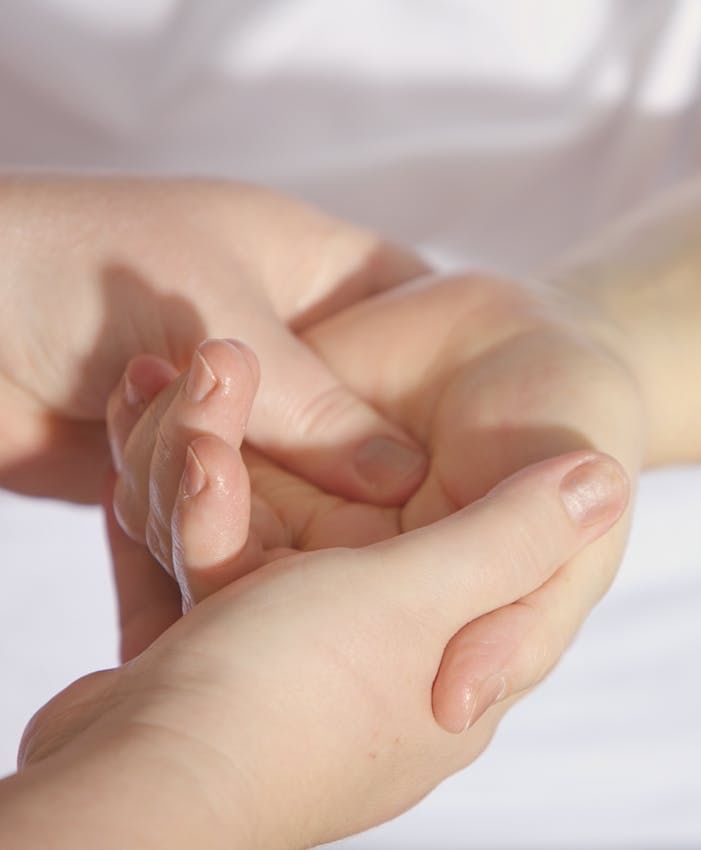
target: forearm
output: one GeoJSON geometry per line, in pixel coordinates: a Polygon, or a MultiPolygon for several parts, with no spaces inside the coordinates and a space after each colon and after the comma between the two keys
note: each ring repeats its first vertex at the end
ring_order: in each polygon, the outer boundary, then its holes
{"type": "Polygon", "coordinates": [[[639,384],[647,421],[646,465],[701,460],[701,262],[701,182],[697,182],[642,213],[624,221],[601,240],[590,245],[545,276],[578,298],[583,321],[624,360],[639,384]]]}

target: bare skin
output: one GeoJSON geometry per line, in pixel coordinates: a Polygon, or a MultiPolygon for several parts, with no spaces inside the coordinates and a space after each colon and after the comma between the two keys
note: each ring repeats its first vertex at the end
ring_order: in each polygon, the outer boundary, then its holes
{"type": "MultiPolygon", "coordinates": [[[[249,635],[252,642],[241,640],[243,634],[219,630],[214,624],[227,622],[228,605],[241,598],[249,587],[262,587],[268,576],[275,574],[275,564],[260,570],[206,601],[178,623],[177,627],[141,656],[137,665],[122,668],[123,671],[137,670],[141,675],[118,673],[121,682],[138,682],[135,703],[122,691],[122,704],[131,706],[123,710],[131,718],[147,704],[150,710],[157,704],[158,720],[154,734],[137,744],[132,723],[124,721],[124,715],[110,713],[102,728],[88,735],[80,723],[71,729],[71,721],[76,717],[70,710],[63,714],[52,710],[52,704],[38,718],[26,737],[30,753],[33,739],[40,753],[43,734],[55,749],[56,741],[66,745],[60,758],[60,752],[46,758],[10,784],[4,783],[0,803],[5,804],[8,816],[0,820],[0,828],[6,830],[7,844],[21,836],[23,847],[46,847],[47,828],[56,837],[54,847],[75,847],[79,839],[91,840],[96,847],[95,836],[104,839],[106,823],[113,825],[114,846],[126,846],[135,836],[151,835],[153,843],[167,835],[171,847],[188,846],[193,834],[211,840],[211,846],[225,846],[232,836],[240,838],[239,845],[256,846],[255,839],[260,838],[247,815],[258,812],[250,783],[242,782],[235,769],[232,774],[226,766],[221,774],[212,760],[210,734],[226,733],[228,750],[237,764],[246,766],[252,741],[266,740],[269,727],[257,704],[246,722],[225,729],[220,722],[222,686],[228,680],[223,666],[216,664],[207,669],[208,683],[197,677],[196,692],[202,699],[196,705],[178,688],[162,688],[167,680],[161,674],[169,668],[179,680],[184,669],[180,664],[206,656],[197,654],[202,644],[184,639],[184,631],[192,630],[213,640],[215,656],[221,661],[221,645],[242,647],[237,673],[251,669],[247,667],[246,648],[253,647],[258,651],[269,646],[257,640],[255,629],[249,635]],[[202,797],[205,788],[215,795],[224,786],[231,794],[227,796],[227,818],[212,818],[212,796],[202,797]],[[142,793],[124,794],[115,778],[125,772],[131,777],[144,776],[144,788],[142,793]],[[198,727],[208,735],[203,747],[191,740],[193,709],[204,722],[198,727]],[[99,825],[76,816],[95,804],[99,825]],[[176,824],[170,814],[184,799],[190,800],[176,824]],[[38,824],[30,815],[38,804],[44,818],[38,824]],[[109,742],[120,741],[121,764],[109,742]],[[158,694],[156,703],[147,698],[144,704],[139,695],[158,694]],[[179,714],[184,721],[179,725],[171,722],[179,714]],[[149,806],[145,808],[142,801],[148,798],[149,806]],[[208,612],[212,612],[211,630],[208,612]],[[161,736],[168,736],[167,746],[161,736]],[[229,777],[223,786],[220,779],[229,777]]],[[[634,225],[623,242],[616,239],[590,256],[585,264],[576,264],[559,270],[553,278],[567,293],[571,293],[577,308],[573,322],[578,339],[586,339],[585,350],[604,351],[623,373],[632,376],[635,404],[642,410],[640,431],[633,432],[632,443],[645,463],[698,459],[701,454],[697,430],[687,424],[698,422],[698,375],[700,335],[698,334],[699,302],[697,282],[701,269],[695,249],[701,229],[699,192],[673,213],[665,207],[643,225],[634,225]],[[637,269],[632,258],[636,248],[636,232],[647,257],[651,251],[656,261],[637,269]],[[659,334],[659,309],[664,305],[667,333],[659,334]],[[681,231],[695,237],[691,240],[674,240],[674,234],[681,231]],[[591,301],[589,283],[595,283],[591,301]]],[[[487,712],[464,736],[445,735],[439,742],[419,735],[404,713],[413,711],[406,693],[396,682],[405,682],[420,704],[421,718],[428,718],[435,733],[442,734],[428,712],[426,696],[446,641],[469,619],[473,628],[495,616],[492,605],[510,611],[512,604],[493,597],[482,612],[461,608],[458,617],[450,622],[437,616],[431,623],[442,632],[442,640],[427,648],[426,657],[419,659],[424,672],[416,677],[402,665],[408,663],[407,646],[415,660],[422,654],[416,650],[416,640],[426,637],[424,618],[413,619],[406,641],[400,639],[391,653],[383,629],[384,622],[393,633],[404,634],[398,628],[392,602],[408,563],[423,565],[423,577],[407,569],[413,594],[420,587],[432,591],[433,612],[439,616],[457,597],[455,586],[449,583],[446,597],[434,595],[447,589],[432,576],[426,581],[426,555],[417,551],[416,560],[406,552],[401,557],[402,569],[393,574],[393,593],[382,592],[380,611],[373,607],[377,602],[377,588],[364,596],[360,605],[358,596],[338,593],[339,586],[350,587],[333,572],[321,567],[323,552],[311,553],[293,558],[317,559],[316,581],[305,586],[319,588],[321,605],[317,610],[308,598],[304,606],[287,605],[288,597],[283,591],[280,607],[262,608],[271,617],[267,627],[284,635],[279,642],[272,641],[270,655],[262,668],[276,671],[278,661],[294,680],[285,679],[283,688],[273,674],[270,705],[280,705],[281,717],[276,719],[283,729],[295,729],[293,706],[309,706],[299,695],[320,692],[313,675],[305,676],[298,662],[308,657],[309,647],[297,642],[297,637],[307,634],[307,626],[313,629],[321,625],[311,611],[330,618],[330,646],[340,633],[346,634],[343,623],[350,622],[350,634],[366,634],[370,640],[368,670],[376,670],[378,658],[399,665],[391,670],[379,667],[379,685],[392,683],[390,698],[401,700],[396,713],[391,712],[395,740],[398,728],[408,732],[402,746],[393,745],[378,752],[409,755],[410,765],[382,758],[380,764],[390,767],[389,774],[379,771],[383,794],[371,793],[358,799],[358,821],[350,821],[346,795],[343,806],[332,806],[335,791],[330,773],[320,777],[311,771],[308,784],[301,783],[297,766],[301,762],[293,758],[289,763],[277,753],[268,773],[259,772],[261,783],[267,787],[262,799],[269,801],[273,783],[280,774],[285,787],[280,797],[285,800],[290,790],[300,787],[323,794],[329,803],[324,824],[318,821],[318,796],[307,814],[301,802],[297,812],[308,818],[306,836],[339,835],[368,823],[367,818],[381,818],[368,806],[368,799],[386,798],[386,789],[411,786],[413,795],[437,780],[420,769],[416,751],[411,748],[414,741],[424,755],[429,751],[431,770],[452,770],[463,765],[485,745],[498,719],[509,703],[503,703],[487,712]],[[444,745],[463,748],[457,765],[440,747],[444,745]],[[357,613],[370,616],[368,629],[357,629],[357,613]],[[304,619],[295,621],[295,628],[286,629],[290,611],[304,619]],[[294,703],[276,703],[280,693],[289,694],[294,703]],[[295,767],[294,778],[281,771],[281,764],[295,767]],[[346,621],[337,605],[349,605],[346,621]],[[422,695],[410,689],[417,684],[422,695]]],[[[127,628],[133,627],[136,636],[145,619],[128,616],[136,611],[135,601],[163,599],[175,587],[166,573],[150,569],[145,551],[118,534],[112,526],[115,557],[123,587],[133,591],[129,608],[129,593],[123,593],[127,628]]],[[[332,709],[333,700],[322,703],[330,709],[326,715],[330,737],[324,752],[342,752],[338,761],[326,758],[326,764],[345,763],[346,752],[335,750],[338,735],[345,740],[346,729],[361,730],[359,751],[366,755],[357,778],[361,789],[370,789],[367,777],[374,775],[380,757],[370,742],[377,741],[375,724],[366,738],[363,725],[353,726],[354,713],[346,717],[347,708],[355,708],[342,687],[339,713],[332,709]]],[[[289,840],[287,846],[304,846],[301,832],[295,832],[284,812],[265,810],[266,823],[273,829],[277,824],[289,840]]],[[[618,410],[613,395],[602,394],[602,413],[586,418],[593,435],[616,432],[608,429],[609,409],[618,410]]],[[[594,597],[610,573],[606,551],[592,564],[590,591],[594,597]]],[[[544,492],[541,486],[529,486],[523,505],[519,510],[521,531],[529,523],[535,497],[544,492]]],[[[582,381],[562,385],[568,390],[559,397],[558,409],[581,400],[578,395],[582,381]]],[[[509,561],[511,565],[520,559],[526,564],[533,564],[539,559],[512,543],[509,561]]],[[[301,735],[286,734],[285,742],[305,748],[301,763],[306,763],[310,751],[301,735]]],[[[539,594],[554,580],[541,573],[537,583],[539,590],[523,590],[521,598],[539,594]]],[[[574,557],[574,550],[552,556],[560,562],[579,563],[581,556],[574,557]]],[[[105,709],[105,693],[98,679],[96,692],[101,698],[91,708],[105,709]]],[[[458,675],[450,690],[459,695],[465,684],[464,676],[458,675]]],[[[580,360],[573,354],[554,360],[574,367],[580,360]]],[[[233,687],[250,692],[250,684],[234,675],[233,687]]],[[[476,561],[500,564],[499,558],[485,552],[476,561]]],[[[547,533],[539,538],[552,539],[554,517],[546,519],[547,533]]],[[[507,526],[500,520],[500,534],[488,534],[485,540],[502,539],[507,526]]],[[[76,689],[69,690],[64,698],[70,705],[76,699],[76,689]]],[[[83,684],[78,685],[77,702],[82,716],[85,706],[80,705],[83,684]]],[[[324,656],[324,681],[328,681],[328,656],[324,656]]],[[[570,634],[574,623],[564,623],[563,635],[570,634]]],[[[489,414],[493,405],[485,403],[482,415],[489,414]]],[[[232,707],[242,711],[243,722],[246,710],[237,702],[232,707]]],[[[529,363],[527,348],[517,349],[529,363]]],[[[513,391],[520,390],[523,380],[513,383],[513,391]]],[[[519,358],[511,360],[513,369],[521,365],[519,358]]],[[[619,533],[617,528],[607,537],[612,540],[619,533]]],[[[574,351],[568,342],[562,353],[574,351]]],[[[466,561],[460,558],[461,577],[466,561]]],[[[399,541],[412,538],[410,534],[395,539],[399,541]]],[[[440,546],[448,540],[442,532],[440,546]]],[[[358,716],[364,721],[367,716],[362,710],[358,716]]],[[[463,544],[457,550],[464,555],[463,544]]],[[[491,496],[486,505],[495,503],[491,496]]],[[[297,728],[303,729],[308,718],[297,728]]],[[[374,577],[383,572],[372,571],[374,577]]]]}
{"type": "MultiPolygon", "coordinates": [[[[0,840],[11,835],[22,847],[33,847],[49,825],[50,847],[197,846],[256,848],[271,850],[307,847],[352,833],[404,811],[447,775],[471,762],[487,744],[506,705],[494,707],[463,736],[447,734],[433,720],[429,696],[436,665],[449,637],[465,622],[503,606],[543,584],[561,563],[605,532],[623,512],[629,491],[623,470],[613,459],[587,451],[549,460],[520,472],[485,499],[432,525],[361,549],[334,548],[282,557],[241,578],[200,603],[130,664],[78,682],[40,712],[25,736],[21,759],[26,768],[24,783],[11,785],[1,803],[0,840]],[[594,515],[579,510],[581,489],[598,493],[594,515]],[[90,814],[70,820],[66,814],[84,806],[90,814]],[[135,818],[139,794],[149,803],[135,818]],[[65,780],[59,799],[55,802],[57,782],[65,780]]],[[[177,499],[175,530],[186,554],[206,545],[213,531],[209,488],[194,491],[185,477],[177,499]]],[[[226,474],[232,447],[215,437],[201,437],[194,443],[206,475],[236,489],[226,474]]],[[[110,530],[116,563],[149,570],[145,549],[123,537],[114,523],[110,530]]]]}
{"type": "MultiPolygon", "coordinates": [[[[177,574],[193,602],[282,553],[315,550],[336,546],[360,547],[428,524],[480,499],[500,480],[528,464],[569,450],[593,448],[618,456],[634,480],[644,453],[640,396],[628,367],[611,349],[579,331],[571,305],[546,288],[534,292],[517,284],[477,275],[425,279],[363,302],[307,331],[305,339],[352,390],[410,433],[431,458],[428,475],[415,494],[400,508],[383,508],[331,496],[252,452],[243,452],[254,493],[251,538],[229,519],[230,539],[215,536],[213,550],[198,557],[202,567],[188,574],[172,558],[172,513],[189,442],[197,435],[211,434],[239,448],[244,426],[231,410],[240,398],[249,399],[256,380],[243,357],[225,343],[208,343],[201,351],[217,380],[206,398],[193,404],[187,393],[187,375],[165,390],[135,427],[114,440],[121,477],[117,492],[117,511],[135,540],[148,539],[153,553],[171,573],[177,574]]],[[[451,642],[433,691],[436,716],[450,731],[462,731],[485,683],[503,678],[502,700],[529,688],[552,668],[590,608],[612,581],[626,540],[626,523],[563,569],[535,594],[464,628],[451,642]]],[[[128,419],[122,385],[111,401],[113,418],[128,419]]]]}
{"type": "Polygon", "coordinates": [[[266,190],[226,182],[89,179],[0,179],[0,251],[3,257],[0,321],[0,388],[4,413],[0,428],[0,485],[27,493],[98,502],[109,460],[104,418],[107,397],[132,356],[146,352],[166,358],[180,370],[186,367],[196,346],[207,336],[246,336],[263,364],[264,378],[247,437],[267,455],[330,492],[379,504],[399,504],[421,483],[426,461],[408,436],[342,387],[324,364],[292,333],[375,291],[395,285],[427,270],[420,259],[371,233],[266,190]],[[369,445],[375,447],[373,462],[359,464],[356,455],[369,445]]]}

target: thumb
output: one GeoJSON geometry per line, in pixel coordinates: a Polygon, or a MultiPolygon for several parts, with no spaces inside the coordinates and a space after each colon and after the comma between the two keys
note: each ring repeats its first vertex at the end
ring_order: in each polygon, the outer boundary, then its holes
{"type": "Polygon", "coordinates": [[[342,385],[315,353],[283,326],[271,323],[253,342],[261,367],[261,386],[251,415],[247,436],[250,442],[274,460],[327,491],[350,499],[380,505],[402,505],[424,479],[428,462],[423,451],[413,439],[342,385]]]}
{"type": "Polygon", "coordinates": [[[592,541],[604,534],[621,517],[630,496],[627,476],[620,464],[609,456],[587,451],[581,451],[546,460],[524,469],[499,484],[483,499],[436,523],[363,549],[358,556],[366,560],[379,591],[390,596],[402,609],[414,614],[419,622],[428,623],[443,647],[459,628],[478,617],[521,598],[542,585],[556,570],[592,541]]]}

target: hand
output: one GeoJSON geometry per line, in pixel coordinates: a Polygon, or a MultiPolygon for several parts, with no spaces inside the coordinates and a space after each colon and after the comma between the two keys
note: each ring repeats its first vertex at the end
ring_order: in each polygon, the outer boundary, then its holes
{"type": "Polygon", "coordinates": [[[395,285],[426,270],[420,260],[371,234],[264,190],[232,184],[198,181],[167,181],[17,178],[0,181],[0,248],[3,258],[3,283],[0,292],[0,397],[4,403],[0,435],[0,485],[29,493],[97,501],[109,460],[103,417],[107,397],[132,355],[150,351],[184,369],[198,343],[208,335],[243,336],[255,346],[264,370],[259,399],[247,433],[250,441],[279,462],[330,492],[379,504],[399,504],[417,487],[425,471],[425,459],[408,435],[347,392],[322,362],[290,332],[333,313],[372,292],[395,285]]]}
{"type": "MultiPolygon", "coordinates": [[[[400,530],[414,529],[475,501],[506,476],[528,464],[569,450],[592,448],[611,453],[623,463],[631,480],[635,482],[645,450],[646,422],[635,372],[619,348],[609,344],[617,335],[614,327],[592,331],[591,308],[582,298],[570,299],[553,287],[520,284],[475,273],[418,282],[368,300],[308,330],[304,339],[328,362],[339,377],[374,406],[405,427],[426,448],[431,460],[430,472],[420,489],[397,514],[400,530]]],[[[628,524],[626,520],[599,542],[570,561],[539,589],[457,631],[447,648],[434,687],[434,712],[445,728],[458,733],[496,693],[503,700],[532,688],[554,666],[588,613],[613,580],[624,549],[628,524]]]]}
{"type": "MultiPolygon", "coordinates": [[[[449,774],[471,762],[485,746],[507,704],[491,709],[463,738],[447,734],[433,722],[429,697],[435,670],[446,643],[459,627],[511,604],[546,583],[561,564],[608,529],[624,509],[627,496],[626,476],[614,460],[586,451],[546,461],[518,473],[481,500],[432,525],[365,548],[330,550],[282,557],[221,590],[196,607],[129,665],[88,677],[61,694],[38,714],[26,733],[20,761],[29,769],[29,790],[7,811],[10,825],[38,807],[42,814],[41,828],[57,833],[53,818],[61,818],[74,846],[87,843],[98,829],[115,847],[141,845],[155,839],[170,846],[305,847],[361,830],[403,811],[449,774]],[[77,817],[89,802],[98,806],[100,817],[77,817]]],[[[191,489],[185,477],[176,504],[174,529],[186,552],[194,552],[213,534],[226,533],[226,500],[217,500],[211,486],[191,489]]],[[[240,495],[236,452],[226,441],[206,436],[198,441],[205,480],[240,495]]],[[[146,551],[123,536],[113,520],[109,525],[116,565],[144,577],[164,574],[151,569],[146,551]]]]}
{"type": "MultiPolygon", "coordinates": [[[[240,535],[221,542],[207,569],[179,573],[187,595],[197,599],[270,558],[279,547],[307,550],[336,546],[362,546],[427,524],[477,500],[502,478],[530,463],[571,450],[597,448],[621,458],[631,478],[636,478],[643,449],[643,419],[635,380],[624,362],[584,329],[577,306],[552,289],[529,289],[515,283],[475,275],[425,280],[367,300],[305,331],[305,340],[357,394],[405,428],[427,451],[432,462],[425,482],[403,508],[382,508],[344,501],[324,493],[250,452],[244,454],[253,485],[253,542],[242,552],[240,535]]],[[[434,686],[434,710],[445,728],[457,733],[476,720],[491,696],[506,699],[535,685],[555,664],[589,610],[613,580],[624,546],[628,526],[624,521],[608,537],[562,568],[544,587],[456,633],[448,647],[434,686]]],[[[157,401],[124,448],[133,423],[118,392],[112,401],[113,416],[125,423],[115,441],[119,465],[131,484],[118,490],[117,506],[134,536],[141,540],[149,528],[153,552],[171,572],[170,524],[187,443],[198,433],[211,433],[225,440],[240,439],[240,429],[218,390],[197,407],[188,403],[183,380],[157,401]]],[[[125,617],[138,626],[125,636],[128,651],[139,652],[156,633],[145,627],[147,605],[142,597],[139,617],[133,619],[131,603],[124,605],[125,617]]],[[[218,386],[241,386],[241,378],[224,369],[218,386]]],[[[177,601],[171,600],[171,618],[177,617],[177,601]]]]}

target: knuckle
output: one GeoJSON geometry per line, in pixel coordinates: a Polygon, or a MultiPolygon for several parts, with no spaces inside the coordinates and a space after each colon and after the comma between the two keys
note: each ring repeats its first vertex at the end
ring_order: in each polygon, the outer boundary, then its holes
{"type": "Polygon", "coordinates": [[[340,423],[344,423],[358,403],[354,397],[340,386],[335,385],[322,391],[294,410],[291,414],[289,423],[294,431],[302,437],[312,437],[325,434],[328,430],[332,430],[340,423]]]}
{"type": "Polygon", "coordinates": [[[565,651],[567,643],[562,632],[540,603],[536,599],[525,597],[514,604],[529,613],[531,623],[527,636],[522,645],[520,663],[524,672],[522,681],[518,682],[518,690],[525,690],[538,684],[552,671],[565,651]]]}
{"type": "Polygon", "coordinates": [[[553,516],[549,502],[545,502],[534,492],[531,498],[524,498],[523,494],[506,493],[498,487],[484,498],[485,509],[492,511],[500,532],[494,543],[493,556],[504,578],[513,582],[513,587],[521,589],[520,596],[534,590],[545,582],[557,567],[566,561],[569,555],[569,532],[563,526],[561,518],[557,515],[553,516]]]}
{"type": "Polygon", "coordinates": [[[505,532],[502,537],[500,546],[501,550],[501,562],[508,576],[509,580],[513,579],[515,586],[533,586],[541,583],[545,576],[545,555],[539,528],[533,523],[532,518],[522,511],[513,509],[505,524],[505,532]]]}

